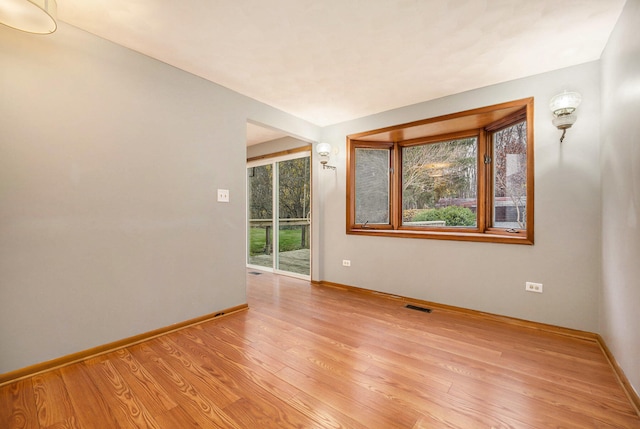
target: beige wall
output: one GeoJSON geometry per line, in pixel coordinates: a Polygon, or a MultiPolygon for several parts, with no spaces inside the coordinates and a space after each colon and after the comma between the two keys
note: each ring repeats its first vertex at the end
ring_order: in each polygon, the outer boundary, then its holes
{"type": "Polygon", "coordinates": [[[497,85],[399,109],[325,128],[321,139],[340,148],[337,158],[338,172],[316,170],[316,193],[320,210],[320,259],[323,263],[317,275],[319,279],[457,306],[590,331],[598,331],[598,301],[600,286],[600,188],[599,159],[600,133],[599,123],[600,105],[599,62],[587,64],[497,85]],[[535,96],[535,246],[398,238],[345,235],[345,135],[522,98],[535,96]],[[578,113],[578,120],[563,143],[559,143],[560,132],[552,126],[548,103],[551,97],[564,89],[578,90],[585,99],[578,113]],[[536,294],[524,291],[526,281],[544,283],[544,294],[536,294]],[[342,267],[341,259],[351,259],[351,267],[342,267]]]}
{"type": "Polygon", "coordinates": [[[640,0],[628,0],[617,26],[610,39],[602,58],[602,109],[603,115],[602,138],[602,232],[603,236],[602,259],[603,274],[601,308],[602,333],[609,347],[637,391],[640,392],[640,143],[640,39],[637,34],[640,23],[640,0]]]}
{"type": "Polygon", "coordinates": [[[248,118],[312,140],[317,139],[319,128],[209,82],[61,23],[57,32],[50,36],[34,36],[0,26],[0,369],[2,373],[245,303],[245,193],[246,123],[248,118]],[[231,203],[224,204],[215,201],[216,188],[230,189],[231,203]]]}

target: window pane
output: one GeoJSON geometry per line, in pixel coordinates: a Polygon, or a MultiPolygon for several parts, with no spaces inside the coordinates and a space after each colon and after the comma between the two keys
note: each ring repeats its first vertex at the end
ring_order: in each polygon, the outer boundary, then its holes
{"type": "Polygon", "coordinates": [[[273,203],[273,189],[272,185],[273,179],[272,164],[261,166],[248,168],[248,194],[249,216],[249,250],[248,263],[254,265],[262,266],[271,268],[273,265],[272,245],[273,239],[273,215],[272,211],[273,203]]]}
{"type": "Polygon", "coordinates": [[[355,224],[390,224],[389,210],[390,206],[389,198],[390,182],[389,172],[390,164],[390,151],[386,149],[375,149],[355,148],[355,224]]]}
{"type": "Polygon", "coordinates": [[[279,219],[278,241],[277,256],[276,269],[310,276],[310,156],[277,162],[278,174],[278,197],[279,219]]]}
{"type": "Polygon", "coordinates": [[[476,213],[477,209],[477,137],[472,137],[402,148],[402,195],[403,225],[408,226],[441,227],[477,227],[476,213]]]}
{"type": "Polygon", "coordinates": [[[501,228],[526,229],[527,165],[527,141],[526,122],[521,122],[493,134],[494,166],[493,225],[501,228]]]}

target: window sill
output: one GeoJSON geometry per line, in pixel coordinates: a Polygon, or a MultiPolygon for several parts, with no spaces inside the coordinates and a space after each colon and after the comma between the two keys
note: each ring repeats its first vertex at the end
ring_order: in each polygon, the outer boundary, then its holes
{"type": "Polygon", "coordinates": [[[445,240],[460,241],[489,242],[493,243],[533,245],[533,238],[527,237],[526,233],[510,233],[499,230],[492,230],[484,233],[476,232],[442,231],[422,231],[403,229],[394,230],[390,229],[355,228],[347,229],[346,233],[352,235],[363,235],[381,237],[392,237],[445,240]]]}

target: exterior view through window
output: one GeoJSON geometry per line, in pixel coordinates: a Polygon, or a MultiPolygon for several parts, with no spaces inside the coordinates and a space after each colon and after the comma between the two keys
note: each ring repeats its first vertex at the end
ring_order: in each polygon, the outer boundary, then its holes
{"type": "Polygon", "coordinates": [[[403,225],[411,226],[450,227],[477,227],[477,221],[477,137],[470,137],[405,147],[401,147],[402,155],[402,179],[403,225]]]}
{"type": "Polygon", "coordinates": [[[523,121],[493,133],[493,150],[494,156],[493,167],[494,189],[493,198],[493,224],[497,227],[526,230],[527,174],[527,151],[526,122],[523,121]]]}
{"type": "Polygon", "coordinates": [[[533,135],[532,128],[533,102],[531,98],[348,136],[348,180],[347,233],[356,234],[533,244],[533,135]]]}
{"type": "Polygon", "coordinates": [[[363,224],[367,223],[376,224],[380,223],[385,224],[389,224],[389,202],[390,178],[388,173],[390,160],[390,154],[389,150],[384,150],[365,148],[357,148],[356,153],[359,161],[356,165],[355,179],[356,187],[356,222],[363,224]]]}

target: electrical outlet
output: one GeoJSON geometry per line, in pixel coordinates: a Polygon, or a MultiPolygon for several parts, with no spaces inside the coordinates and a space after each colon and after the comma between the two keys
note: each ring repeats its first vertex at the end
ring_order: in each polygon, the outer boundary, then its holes
{"type": "Polygon", "coordinates": [[[342,265],[346,267],[350,267],[351,265],[351,261],[349,260],[343,260],[342,263],[342,265]]]}
{"type": "Polygon", "coordinates": [[[229,202],[229,190],[225,189],[218,189],[217,192],[217,201],[220,202],[229,202]]]}
{"type": "Polygon", "coordinates": [[[530,292],[543,293],[543,284],[540,283],[526,282],[525,286],[525,290],[530,292]]]}

